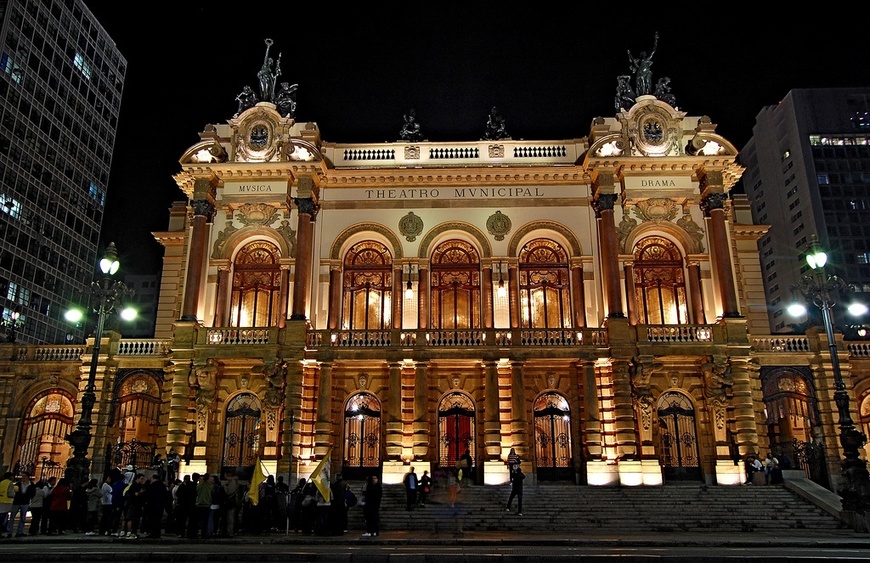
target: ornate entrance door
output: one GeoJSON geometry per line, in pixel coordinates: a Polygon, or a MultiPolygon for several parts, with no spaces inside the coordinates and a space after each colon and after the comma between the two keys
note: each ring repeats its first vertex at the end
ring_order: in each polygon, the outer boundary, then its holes
{"type": "Polygon", "coordinates": [[[261,411],[259,398],[252,393],[240,393],[232,398],[227,405],[224,438],[224,449],[222,463],[222,475],[230,470],[235,471],[240,480],[248,480],[253,476],[253,472],[259,453],[259,446],[261,411]]]}
{"type": "Polygon", "coordinates": [[[380,471],[380,450],[381,414],[379,401],[375,396],[368,393],[357,393],[348,402],[345,411],[344,460],[342,474],[345,479],[360,480],[372,475],[377,475],[380,471]]]}
{"type": "Polygon", "coordinates": [[[660,460],[663,470],[665,480],[700,480],[702,476],[699,461],[699,451],[698,447],[694,406],[686,395],[676,392],[669,392],[662,395],[659,401],[658,411],[660,460]]]}
{"type": "Polygon", "coordinates": [[[439,406],[439,460],[442,467],[454,467],[466,448],[474,455],[475,450],[474,429],[475,414],[474,405],[471,398],[463,393],[455,392],[444,397],[439,406]]]}
{"type": "Polygon", "coordinates": [[[536,400],[534,408],[535,432],[534,438],[535,442],[536,474],[538,479],[543,481],[564,480],[574,480],[570,431],[570,412],[567,400],[560,394],[553,392],[541,394],[536,400]]]}

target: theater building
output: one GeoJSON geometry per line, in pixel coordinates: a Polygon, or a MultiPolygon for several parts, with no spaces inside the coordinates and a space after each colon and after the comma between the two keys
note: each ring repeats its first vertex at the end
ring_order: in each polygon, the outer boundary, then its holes
{"type": "MultiPolygon", "coordinates": [[[[682,480],[724,485],[743,483],[743,457],[799,443],[823,443],[828,452],[825,486],[836,485],[839,454],[830,352],[824,334],[770,336],[757,242],[768,226],[752,224],[748,198],[731,192],[742,173],[735,148],[706,116],[688,116],[667,97],[644,94],[618,108],[613,116],[593,118],[581,138],[514,141],[497,127],[475,142],[430,142],[408,129],[396,143],[327,143],[316,122],[298,122],[280,99],[241,104],[239,114],[203,129],[199,141],[180,156],[179,200],[169,211],[168,228],[153,235],[166,247],[154,339],[124,339],[116,331],[105,332],[97,364],[91,471],[96,474],[117,463],[176,450],[185,461],[181,472],[234,470],[249,477],[258,458],[274,473],[304,478],[328,452],[332,468],[351,480],[378,472],[386,483],[398,483],[411,463],[419,471],[453,465],[468,448],[478,484],[507,483],[506,455],[515,448],[531,480],[588,485],[655,485],[682,480]]],[[[93,355],[93,338],[84,346],[3,346],[3,464],[64,463],[70,448],[62,437],[75,426],[93,355]]],[[[867,394],[865,347],[837,341],[853,407],[867,394]]]]}

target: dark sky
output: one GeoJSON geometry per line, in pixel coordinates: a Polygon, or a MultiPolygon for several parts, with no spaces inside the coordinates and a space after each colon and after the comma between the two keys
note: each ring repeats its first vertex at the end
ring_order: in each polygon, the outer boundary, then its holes
{"type": "Polygon", "coordinates": [[[317,122],[326,142],[380,142],[397,140],[405,112],[414,107],[425,136],[432,141],[475,141],[482,137],[489,108],[497,106],[513,138],[534,140],[583,138],[595,116],[612,117],[617,75],[629,73],[628,53],[651,52],[656,31],[660,37],[653,61],[653,81],[668,76],[679,108],[691,115],[709,115],[719,132],[740,148],[751,136],[756,114],[765,106],[776,104],[792,88],[870,86],[870,44],[862,34],[842,35],[849,27],[843,14],[757,15],[758,19],[709,6],[682,11],[665,2],[632,12],[632,2],[617,10],[587,7],[555,9],[553,4],[515,3],[414,3],[417,7],[387,3],[357,3],[346,9],[334,3],[301,9],[299,3],[232,4],[232,9],[197,7],[195,2],[180,1],[165,10],[162,3],[144,3],[136,10],[112,0],[84,0],[127,58],[128,66],[109,187],[101,247],[114,240],[127,273],[160,273],[163,252],[150,232],[166,230],[170,203],[185,198],[171,177],[180,171],[179,158],[208,123],[225,123],[237,110],[236,96],[246,84],[256,88],[256,74],[263,62],[266,37],[275,40],[270,55],[282,54],[282,81],[299,84],[296,120],[317,122]]]}

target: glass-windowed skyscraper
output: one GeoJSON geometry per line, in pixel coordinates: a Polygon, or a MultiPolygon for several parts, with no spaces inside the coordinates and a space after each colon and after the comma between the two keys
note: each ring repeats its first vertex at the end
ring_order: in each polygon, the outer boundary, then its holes
{"type": "Polygon", "coordinates": [[[0,0],[0,209],[0,312],[5,339],[34,343],[59,343],[83,337],[84,327],[72,327],[62,316],[72,302],[81,302],[93,277],[127,63],[110,37],[81,0],[0,0]]]}

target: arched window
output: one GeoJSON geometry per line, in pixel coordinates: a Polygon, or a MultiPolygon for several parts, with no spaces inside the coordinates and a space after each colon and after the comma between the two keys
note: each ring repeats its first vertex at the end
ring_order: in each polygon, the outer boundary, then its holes
{"type": "Polygon", "coordinates": [[[227,404],[224,437],[224,448],[222,462],[222,473],[232,470],[242,479],[250,479],[259,453],[261,413],[260,399],[253,393],[246,392],[235,395],[227,404]]]}
{"type": "Polygon", "coordinates": [[[380,466],[380,450],[381,414],[380,403],[376,397],[369,393],[359,393],[352,396],[348,401],[345,409],[344,422],[344,461],[343,478],[348,479],[360,479],[376,473],[380,466]]]}
{"type": "Polygon", "coordinates": [[[392,291],[392,258],[385,245],[374,241],[364,241],[353,246],[345,256],[344,265],[342,329],[351,330],[382,330],[390,328],[392,291]]]}
{"type": "Polygon", "coordinates": [[[28,406],[23,424],[16,460],[22,470],[26,470],[37,479],[62,476],[64,466],[71,454],[71,448],[65,437],[72,431],[74,424],[74,412],[71,394],[55,389],[43,393],[34,398],[28,406]]]}
{"type": "Polygon", "coordinates": [[[548,392],[540,395],[536,400],[534,406],[535,434],[534,434],[537,477],[541,480],[573,479],[573,466],[570,425],[570,409],[567,399],[561,394],[554,392],[548,392]]]}
{"type": "Polygon", "coordinates": [[[443,330],[480,328],[480,272],[479,255],[473,246],[461,240],[450,240],[438,245],[431,258],[431,278],[430,291],[433,328],[443,330]]]}
{"type": "Polygon", "coordinates": [[[475,406],[470,396],[460,392],[453,392],[444,397],[440,403],[438,412],[439,422],[439,460],[442,467],[455,467],[460,457],[467,448],[474,457],[475,447],[475,406]]]}
{"type": "Polygon", "coordinates": [[[694,406],[688,396],[680,392],[672,391],[662,394],[658,403],[659,447],[660,461],[663,468],[665,479],[676,480],[697,480],[701,478],[699,454],[694,406]]]}
{"type": "Polygon", "coordinates": [[[283,312],[279,311],[280,295],[280,252],[277,246],[267,241],[258,241],[245,245],[237,255],[233,267],[233,281],[231,305],[230,326],[243,327],[264,327],[275,326],[283,312]]]}
{"type": "Polygon", "coordinates": [[[536,239],[526,244],[519,253],[519,280],[521,324],[522,328],[571,328],[570,285],[570,274],[567,255],[560,245],[548,239],[536,239]]]}
{"type": "Polygon", "coordinates": [[[670,241],[661,237],[647,237],[638,242],[634,254],[634,285],[637,302],[639,306],[639,323],[644,324],[683,324],[688,322],[686,289],[682,255],[677,247],[670,241]]]}

